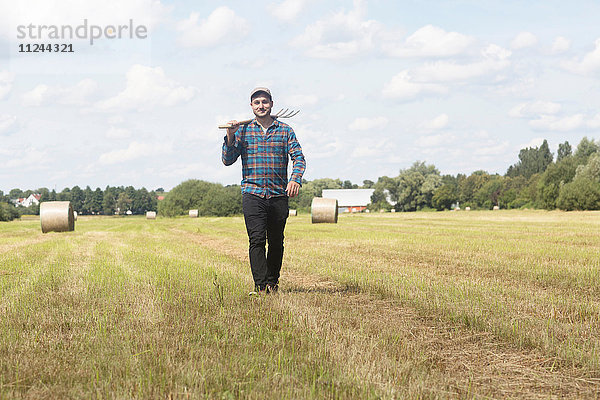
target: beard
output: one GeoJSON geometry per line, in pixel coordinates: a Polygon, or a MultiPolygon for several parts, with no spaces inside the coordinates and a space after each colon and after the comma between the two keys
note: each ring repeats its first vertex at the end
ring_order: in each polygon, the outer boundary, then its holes
{"type": "Polygon", "coordinates": [[[253,111],[253,112],[256,117],[265,117],[270,115],[270,110],[266,110],[260,111],[262,110],[253,111]]]}

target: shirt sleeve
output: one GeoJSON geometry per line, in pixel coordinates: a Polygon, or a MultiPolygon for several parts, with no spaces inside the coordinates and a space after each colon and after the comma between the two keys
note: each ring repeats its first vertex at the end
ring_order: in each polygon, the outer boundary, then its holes
{"type": "Polygon", "coordinates": [[[302,184],[302,177],[305,171],[306,167],[306,163],[305,158],[302,152],[302,149],[297,139],[294,131],[290,128],[288,139],[288,152],[291,159],[293,163],[292,173],[290,179],[300,185],[302,184]]]}
{"type": "Polygon", "coordinates": [[[228,145],[227,140],[227,135],[225,135],[223,144],[222,149],[222,161],[226,166],[231,165],[237,160],[241,153],[240,150],[240,132],[239,127],[237,132],[236,130],[234,143],[232,145],[228,145]]]}

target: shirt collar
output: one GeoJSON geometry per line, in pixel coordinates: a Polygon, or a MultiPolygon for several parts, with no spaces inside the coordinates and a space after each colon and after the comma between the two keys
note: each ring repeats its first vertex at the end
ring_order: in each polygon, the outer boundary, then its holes
{"type": "MultiPolygon", "coordinates": [[[[277,118],[273,118],[273,120],[272,124],[268,127],[263,130],[266,132],[270,126],[275,126],[279,125],[279,120],[278,122],[277,118]]],[[[258,128],[264,129],[261,127],[263,126],[259,124],[256,118],[254,118],[253,123],[260,127],[258,128]]]]}

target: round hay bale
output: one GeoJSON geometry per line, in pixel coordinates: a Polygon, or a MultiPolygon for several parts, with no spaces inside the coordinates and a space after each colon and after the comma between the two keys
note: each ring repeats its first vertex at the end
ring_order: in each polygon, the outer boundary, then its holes
{"type": "Polygon", "coordinates": [[[312,201],[311,207],[311,211],[312,223],[337,223],[338,215],[338,204],[337,199],[314,197],[312,201]]]}
{"type": "Polygon", "coordinates": [[[146,214],[146,219],[156,219],[156,212],[154,211],[147,211],[146,214]]]}
{"type": "Polygon", "coordinates": [[[493,206],[493,210],[499,210],[499,206],[495,205],[497,206],[493,206]]]}
{"type": "Polygon", "coordinates": [[[73,211],[74,217],[74,221],[77,221],[78,213],[75,211],[73,211]]]}
{"type": "Polygon", "coordinates": [[[465,211],[470,211],[471,209],[468,205],[465,209],[465,211]]]}
{"type": "Polygon", "coordinates": [[[40,214],[41,228],[43,233],[52,232],[59,232],[74,231],[74,227],[75,219],[73,209],[69,201],[52,201],[50,202],[42,202],[40,205],[40,214]]]}
{"type": "Polygon", "coordinates": [[[297,210],[295,209],[290,209],[289,212],[289,216],[297,216],[297,210]]]}
{"type": "Polygon", "coordinates": [[[193,209],[189,210],[189,217],[192,218],[198,218],[198,209],[193,209]]]}

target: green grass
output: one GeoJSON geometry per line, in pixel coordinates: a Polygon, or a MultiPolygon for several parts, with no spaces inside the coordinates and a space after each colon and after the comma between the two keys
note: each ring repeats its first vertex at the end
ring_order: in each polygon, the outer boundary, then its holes
{"type": "Polygon", "coordinates": [[[37,220],[0,223],[0,398],[340,398],[600,398],[600,212],[571,213],[530,211],[466,212],[341,215],[338,224],[311,224],[309,215],[289,218],[286,233],[286,251],[279,295],[257,298],[247,296],[253,286],[247,258],[247,238],[242,218],[186,218],[147,220],[140,218],[79,218],[75,232],[42,234],[37,220]]]}

